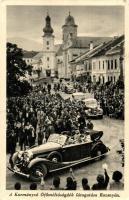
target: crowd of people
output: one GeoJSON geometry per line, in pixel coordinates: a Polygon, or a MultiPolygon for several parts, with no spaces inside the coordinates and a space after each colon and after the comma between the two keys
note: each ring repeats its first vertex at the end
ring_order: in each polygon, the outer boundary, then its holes
{"type": "MultiPolygon", "coordinates": [[[[72,168],[70,168],[69,175],[66,179],[66,184],[63,188],[61,185],[61,180],[59,176],[55,176],[52,181],[52,185],[48,188],[46,185],[43,177],[42,174],[39,174],[41,178],[41,180],[39,184],[35,183],[36,182],[31,183],[28,189],[33,190],[38,190],[36,189],[43,190],[45,189],[50,190],[108,190],[106,189],[115,190],[122,190],[124,189],[124,185],[122,180],[121,180],[123,176],[121,172],[119,171],[114,171],[112,175],[112,181],[109,181],[110,179],[106,169],[104,169],[104,174],[98,174],[96,178],[96,183],[95,183],[91,186],[89,185],[88,180],[86,177],[82,178],[81,183],[81,187],[78,187],[78,183],[73,172],[72,168]]],[[[22,183],[16,182],[14,186],[14,189],[18,190],[22,189],[21,184],[22,183]]]]}
{"type": "Polygon", "coordinates": [[[49,85],[37,86],[28,96],[18,97],[12,97],[7,100],[7,151],[13,154],[16,149],[16,145],[18,144],[21,150],[24,150],[26,146],[32,147],[37,141],[38,145],[46,142],[50,134],[56,133],[60,133],[64,131],[74,132],[75,130],[79,130],[79,132],[83,132],[83,130],[87,128],[89,129],[93,129],[93,125],[91,121],[86,119],[85,106],[84,102],[78,102],[74,99],[72,100],[68,99],[64,100],[58,93],[51,93],[51,88],[50,83],[49,85]]]}
{"type": "MultiPolygon", "coordinates": [[[[64,99],[60,96],[59,92],[62,86],[58,83],[53,86],[54,92],[51,92],[51,84],[47,84],[36,86],[27,96],[15,97],[11,97],[7,99],[7,152],[13,155],[17,148],[21,150],[25,150],[28,145],[30,147],[36,144],[40,145],[47,142],[47,140],[51,134],[55,133],[59,133],[66,131],[73,133],[79,132],[82,133],[87,129],[93,129],[94,126],[92,122],[86,118],[85,105],[83,102],[72,99],[64,99]]],[[[115,118],[124,118],[124,94],[119,91],[118,87],[114,83],[109,85],[104,85],[93,87],[90,86],[90,90],[87,84],[84,92],[89,92],[94,93],[94,97],[98,100],[106,115],[115,114],[115,118]]],[[[113,182],[109,183],[109,177],[105,169],[104,175],[98,175],[96,180],[98,181],[92,186],[89,186],[87,178],[82,178],[82,187],[78,189],[85,190],[101,190],[109,188],[110,189],[123,189],[123,183],[121,182],[122,176],[121,172],[118,171],[114,172],[112,178],[113,182]]],[[[52,187],[48,189],[57,190],[75,190],[79,187],[71,169],[70,175],[66,180],[66,185],[64,188],[60,187],[60,177],[54,177],[52,187]]],[[[36,183],[32,183],[29,189],[33,190],[38,189],[38,185],[36,183]]],[[[17,182],[14,187],[17,189],[22,189],[21,183],[17,182]]],[[[45,182],[41,174],[41,186],[43,190],[44,188],[45,182]]],[[[79,86],[76,85],[75,88],[79,90],[79,86]]]]}

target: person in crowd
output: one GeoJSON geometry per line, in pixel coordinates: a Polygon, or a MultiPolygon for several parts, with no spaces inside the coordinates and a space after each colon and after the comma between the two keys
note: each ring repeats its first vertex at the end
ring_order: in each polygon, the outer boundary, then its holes
{"type": "Polygon", "coordinates": [[[33,182],[35,183],[31,183],[30,186],[30,190],[37,190],[37,183],[33,182]]]}
{"type": "Polygon", "coordinates": [[[49,95],[50,94],[51,88],[51,84],[48,84],[47,87],[49,95]]]}
{"type": "Polygon", "coordinates": [[[37,123],[37,119],[35,115],[35,113],[33,113],[31,118],[30,119],[30,125],[31,123],[34,128],[36,131],[37,123]]]}
{"type": "Polygon", "coordinates": [[[31,133],[29,132],[31,132],[30,128],[31,128],[30,122],[27,122],[26,126],[25,127],[25,146],[28,146],[29,144],[29,136],[31,133]]]}
{"type": "Polygon", "coordinates": [[[57,176],[53,178],[53,184],[51,188],[51,190],[62,190],[64,189],[60,187],[60,177],[57,176]]]}
{"type": "Polygon", "coordinates": [[[16,182],[14,185],[14,189],[17,190],[21,190],[21,183],[20,182],[16,182]]]}
{"type": "Polygon", "coordinates": [[[94,125],[93,124],[90,119],[88,119],[87,124],[87,128],[91,130],[93,130],[94,125]]]}
{"type": "Polygon", "coordinates": [[[82,178],[82,186],[83,190],[90,190],[90,186],[88,184],[88,179],[86,178],[82,178]]]}
{"type": "Polygon", "coordinates": [[[14,129],[12,129],[10,134],[9,137],[9,143],[10,149],[10,153],[12,156],[14,152],[15,154],[16,148],[16,141],[17,143],[16,132],[15,134],[14,129]]]}
{"type": "Polygon", "coordinates": [[[12,157],[13,155],[16,151],[16,135],[14,131],[15,130],[12,130],[9,136],[9,148],[10,156],[9,161],[11,168],[15,167],[13,166],[12,157]]]}
{"type": "Polygon", "coordinates": [[[98,175],[96,181],[97,179],[97,183],[93,184],[92,189],[93,190],[106,190],[109,182],[109,177],[107,173],[107,171],[108,170],[104,169],[104,175],[100,174],[98,175]],[[104,176],[105,174],[105,178],[104,176]]]}
{"type": "Polygon", "coordinates": [[[31,125],[30,124],[30,129],[29,133],[28,138],[29,147],[31,147],[35,145],[36,134],[33,126],[31,125]]]}
{"type": "Polygon", "coordinates": [[[120,171],[114,171],[112,177],[113,181],[110,183],[109,189],[112,190],[123,190],[124,188],[124,184],[121,180],[123,175],[122,174],[120,171]]]}
{"type": "Polygon", "coordinates": [[[86,126],[86,123],[85,118],[82,112],[81,112],[79,117],[78,120],[79,128],[80,132],[83,132],[83,130],[86,126]]]}
{"type": "Polygon", "coordinates": [[[70,168],[70,172],[69,170],[70,175],[71,176],[67,177],[66,182],[66,186],[65,190],[76,190],[77,188],[77,183],[74,175],[73,172],[72,168],[70,168]]]}
{"type": "Polygon", "coordinates": [[[25,127],[23,123],[19,129],[19,145],[21,150],[24,150],[25,148],[26,143],[26,139],[27,135],[26,137],[25,127]]]}
{"type": "Polygon", "coordinates": [[[42,126],[39,127],[38,136],[38,145],[41,145],[43,142],[44,135],[42,126]]]}

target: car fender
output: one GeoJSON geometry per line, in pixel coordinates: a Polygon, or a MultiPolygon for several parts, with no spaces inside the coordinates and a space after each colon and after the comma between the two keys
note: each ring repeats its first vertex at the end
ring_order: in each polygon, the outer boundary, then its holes
{"type": "Polygon", "coordinates": [[[51,159],[49,158],[54,155],[58,155],[60,158],[62,162],[62,156],[59,152],[55,151],[51,152],[47,157],[47,159],[51,159]]]}
{"type": "Polygon", "coordinates": [[[31,160],[29,164],[28,165],[28,169],[29,169],[36,164],[40,163],[41,162],[46,163],[47,161],[48,160],[44,158],[40,158],[38,157],[36,158],[31,160]]]}
{"type": "Polygon", "coordinates": [[[15,152],[12,157],[12,161],[14,165],[16,160],[17,160],[18,152],[15,152]]]}
{"type": "Polygon", "coordinates": [[[106,150],[106,146],[100,141],[96,142],[98,143],[94,143],[91,149],[91,152],[95,151],[96,149],[101,148],[106,150]]]}

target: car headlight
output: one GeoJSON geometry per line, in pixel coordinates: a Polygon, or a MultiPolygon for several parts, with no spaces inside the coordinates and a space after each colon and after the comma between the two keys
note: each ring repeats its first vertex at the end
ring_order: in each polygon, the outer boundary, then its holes
{"type": "Polygon", "coordinates": [[[33,153],[30,151],[29,150],[27,156],[31,159],[33,157],[33,153]]]}
{"type": "Polygon", "coordinates": [[[30,162],[28,161],[33,157],[33,153],[30,151],[26,152],[24,154],[24,159],[26,162],[30,162]]]}

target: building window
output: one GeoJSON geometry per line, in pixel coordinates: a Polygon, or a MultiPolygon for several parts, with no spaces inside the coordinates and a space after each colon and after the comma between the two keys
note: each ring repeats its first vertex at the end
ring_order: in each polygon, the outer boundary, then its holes
{"type": "Polygon", "coordinates": [[[91,70],[91,63],[89,63],[89,70],[91,70]]]}
{"type": "Polygon", "coordinates": [[[100,68],[100,64],[101,64],[99,60],[99,70],[100,68]]]}
{"type": "Polygon", "coordinates": [[[110,79],[111,77],[111,83],[113,81],[113,77],[111,75],[110,79]]]}
{"type": "Polygon", "coordinates": [[[49,67],[50,66],[46,67],[49,68],[49,67]]]}
{"type": "Polygon", "coordinates": [[[103,62],[103,70],[104,68],[104,60],[103,62]]]}
{"type": "Polygon", "coordinates": [[[108,59],[108,70],[110,70],[110,61],[108,59]]]}
{"type": "Polygon", "coordinates": [[[47,57],[47,61],[49,61],[49,57],[47,57]]]}
{"type": "Polygon", "coordinates": [[[49,50],[49,47],[47,47],[47,50],[49,50]]]}
{"type": "Polygon", "coordinates": [[[103,76],[103,85],[105,82],[105,78],[103,76]]]}
{"type": "Polygon", "coordinates": [[[73,54],[73,57],[77,57],[79,55],[77,54],[73,54]]]}
{"type": "Polygon", "coordinates": [[[115,69],[117,69],[117,60],[115,58],[115,69]]]}
{"type": "Polygon", "coordinates": [[[47,45],[49,45],[49,41],[47,41],[47,45]]]}
{"type": "Polygon", "coordinates": [[[108,83],[110,80],[109,75],[108,77],[108,83]]]}
{"type": "Polygon", "coordinates": [[[115,75],[114,77],[114,84],[116,82],[115,75]]]}
{"type": "Polygon", "coordinates": [[[99,75],[98,79],[99,83],[101,83],[101,79],[99,75]]]}
{"type": "Polygon", "coordinates": [[[111,60],[111,69],[113,69],[113,60],[111,60]]]}

